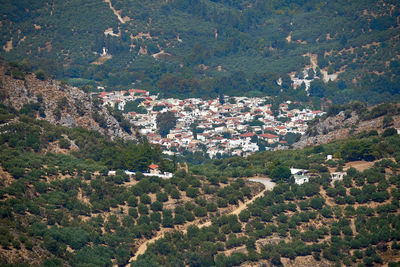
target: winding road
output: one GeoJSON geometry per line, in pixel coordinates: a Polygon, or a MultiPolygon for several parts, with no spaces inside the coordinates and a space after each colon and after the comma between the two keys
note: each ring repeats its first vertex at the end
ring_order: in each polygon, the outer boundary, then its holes
{"type": "MultiPolygon", "coordinates": [[[[257,177],[258,178],[253,178],[247,179],[250,181],[262,183],[265,187],[261,192],[256,195],[251,199],[243,203],[239,204],[239,206],[232,211],[225,215],[237,215],[258,198],[264,195],[264,191],[272,190],[276,184],[269,178],[257,177]]],[[[166,233],[174,230],[163,230],[158,233],[158,235],[144,242],[139,246],[137,251],[133,257],[129,261],[129,263],[125,267],[129,267],[131,262],[137,259],[138,256],[144,254],[149,244],[153,243],[159,239],[165,236],[166,233]]],[[[211,220],[208,221],[196,226],[200,228],[204,227],[211,226],[211,220]]],[[[197,223],[189,222],[191,223],[186,223],[183,227],[185,228],[181,231],[185,234],[187,231],[188,226],[193,225],[197,223]]]]}

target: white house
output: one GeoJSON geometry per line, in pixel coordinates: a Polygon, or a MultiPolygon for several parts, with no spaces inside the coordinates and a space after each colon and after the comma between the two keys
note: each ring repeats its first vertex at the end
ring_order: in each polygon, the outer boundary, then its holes
{"type": "Polygon", "coordinates": [[[155,164],[152,164],[147,167],[150,169],[150,174],[160,174],[159,166],[155,164]]]}
{"type": "Polygon", "coordinates": [[[309,178],[308,176],[298,175],[294,175],[295,183],[299,185],[301,185],[307,182],[309,182],[309,178]]]}
{"type": "Polygon", "coordinates": [[[347,174],[347,172],[334,172],[332,173],[331,174],[332,182],[339,181],[343,180],[344,176],[348,175],[347,174]]]}
{"type": "Polygon", "coordinates": [[[294,175],[306,175],[309,171],[304,169],[290,168],[291,174],[294,175]]]}
{"type": "Polygon", "coordinates": [[[259,148],[257,144],[255,143],[245,143],[243,146],[243,150],[246,151],[255,152],[259,150],[259,148]]]}
{"type": "Polygon", "coordinates": [[[303,169],[291,168],[291,173],[293,176],[296,184],[300,185],[305,183],[308,182],[309,182],[309,177],[307,176],[308,170],[303,169]]]}

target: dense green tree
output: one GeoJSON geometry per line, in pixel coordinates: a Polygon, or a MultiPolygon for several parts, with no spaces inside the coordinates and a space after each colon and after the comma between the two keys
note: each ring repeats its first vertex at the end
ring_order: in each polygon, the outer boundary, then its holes
{"type": "Polygon", "coordinates": [[[288,180],[291,175],[290,169],[287,167],[279,165],[272,170],[270,175],[272,179],[277,180],[288,180]]]}
{"type": "Polygon", "coordinates": [[[171,129],[175,127],[177,118],[176,117],[174,113],[170,111],[166,111],[168,112],[160,113],[158,114],[156,119],[157,125],[158,130],[161,136],[165,137],[169,132],[171,129]]]}

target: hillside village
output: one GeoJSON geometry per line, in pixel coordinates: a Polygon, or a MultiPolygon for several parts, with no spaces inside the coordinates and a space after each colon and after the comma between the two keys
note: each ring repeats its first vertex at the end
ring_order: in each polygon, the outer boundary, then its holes
{"type": "Polygon", "coordinates": [[[102,100],[104,105],[108,105],[125,112],[125,116],[134,125],[139,128],[141,133],[147,136],[150,143],[160,145],[166,154],[180,153],[185,150],[190,152],[203,151],[211,158],[227,156],[247,156],[257,151],[283,149],[287,148],[288,144],[286,138],[287,134],[304,134],[307,129],[307,122],[324,113],[318,110],[300,109],[296,102],[287,101],[279,105],[279,110],[274,113],[268,97],[221,97],[216,99],[204,100],[197,98],[191,98],[182,100],[173,98],[161,99],[145,90],[132,89],[127,91],[102,92],[97,96],[102,100]],[[170,130],[169,134],[163,137],[158,134],[156,120],[157,114],[172,111],[177,119],[175,128],[170,130]],[[127,111],[126,106],[132,103],[138,103],[137,112],[127,111]]]}

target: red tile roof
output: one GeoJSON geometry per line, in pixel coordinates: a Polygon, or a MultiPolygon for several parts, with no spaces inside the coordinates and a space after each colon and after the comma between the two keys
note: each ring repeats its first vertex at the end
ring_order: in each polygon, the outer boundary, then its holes
{"type": "Polygon", "coordinates": [[[155,164],[152,164],[148,166],[150,169],[154,170],[158,168],[159,166],[155,164]]]}
{"type": "Polygon", "coordinates": [[[99,95],[100,98],[104,98],[107,94],[107,92],[101,92],[99,95]]]}
{"type": "Polygon", "coordinates": [[[148,92],[148,91],[137,89],[130,89],[129,92],[132,93],[140,93],[147,94],[148,92]]]}
{"type": "Polygon", "coordinates": [[[271,134],[267,133],[265,134],[260,134],[259,136],[269,139],[279,138],[277,137],[279,136],[271,134]]]}
{"type": "Polygon", "coordinates": [[[243,133],[245,134],[241,134],[240,137],[245,137],[243,138],[255,136],[257,134],[253,133],[243,133]]]}

